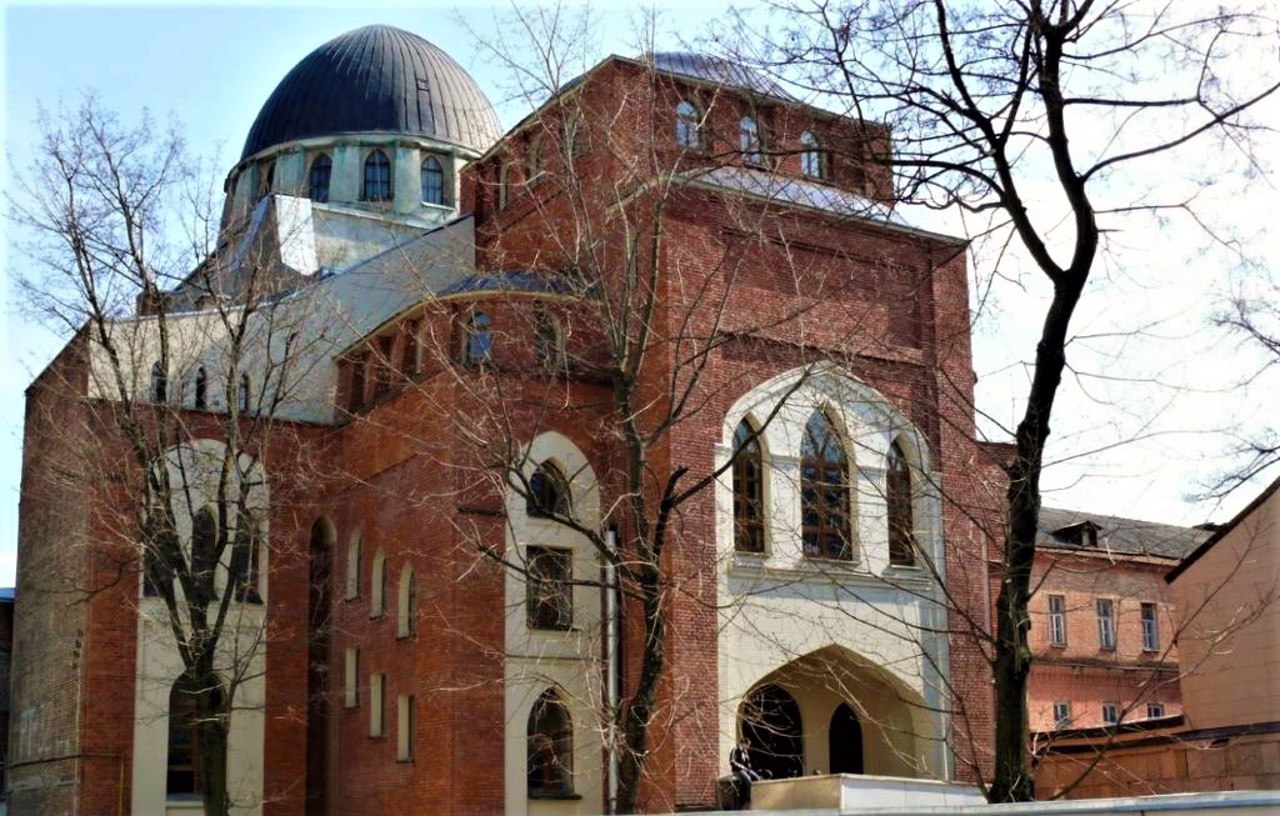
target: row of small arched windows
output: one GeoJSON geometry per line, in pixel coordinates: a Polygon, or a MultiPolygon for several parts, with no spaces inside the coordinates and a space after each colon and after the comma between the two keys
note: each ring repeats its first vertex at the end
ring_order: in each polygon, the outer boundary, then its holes
{"type": "MultiPolygon", "coordinates": [[[[401,569],[397,589],[396,638],[407,638],[415,633],[417,613],[416,573],[412,564],[406,563],[401,569]]],[[[369,578],[370,600],[369,618],[377,618],[386,615],[388,570],[386,553],[380,547],[373,556],[369,578]]],[[[347,553],[346,592],[344,597],[348,600],[359,599],[362,549],[361,541],[358,535],[350,544],[347,553]]]]}
{"type": "MultiPolygon", "coordinates": [[[[365,157],[360,200],[375,202],[391,201],[394,193],[391,161],[384,150],[374,149],[365,157]]],[[[420,163],[420,198],[423,203],[445,206],[450,204],[444,164],[436,155],[426,155],[420,163]]],[[[308,193],[311,200],[318,202],[329,202],[333,162],[328,153],[320,153],[312,159],[308,174],[308,193]]]]}
{"type": "MultiPolygon", "coordinates": [[[[705,150],[703,128],[704,116],[697,106],[687,100],[682,100],[675,108],[675,143],[682,148],[692,150],[705,150]]],[[[759,166],[765,164],[765,153],[768,147],[764,130],[754,117],[746,116],[739,120],[739,150],[744,162],[759,166]]],[[[816,136],[810,131],[804,131],[800,137],[800,150],[801,170],[803,177],[815,180],[825,180],[828,174],[828,162],[827,155],[816,136]]]]}
{"type": "MultiPolygon", "coordinates": [[[[169,402],[169,380],[167,371],[159,360],[152,365],[149,398],[151,402],[159,404],[169,402]]],[[[208,374],[204,365],[197,368],[193,380],[193,400],[192,407],[198,410],[205,410],[209,409],[208,384],[208,374]]],[[[249,373],[241,373],[237,395],[237,409],[242,412],[248,412],[251,404],[251,379],[249,373]]]]}
{"type": "MultiPolygon", "coordinates": [[[[841,436],[825,411],[817,409],[806,422],[800,453],[801,536],[804,555],[811,557],[852,560],[854,541],[850,503],[851,478],[849,461],[841,436]]],[[[744,418],[735,429],[733,448],[734,544],[737,551],[762,553],[766,550],[765,531],[764,460],[757,430],[744,418]]],[[[915,555],[911,476],[908,462],[900,443],[896,440],[890,445],[886,471],[885,495],[887,510],[890,564],[900,566],[914,566],[915,555]]]]}

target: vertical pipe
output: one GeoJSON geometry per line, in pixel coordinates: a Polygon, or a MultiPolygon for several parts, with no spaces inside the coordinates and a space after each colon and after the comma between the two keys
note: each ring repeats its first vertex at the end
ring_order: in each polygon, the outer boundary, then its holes
{"type": "MultiPolygon", "coordinates": [[[[607,717],[606,740],[608,760],[607,779],[607,813],[616,814],[618,776],[617,737],[617,722],[619,706],[619,621],[618,586],[615,566],[610,559],[606,559],[604,565],[604,649],[606,680],[607,717]]],[[[618,544],[617,528],[611,525],[605,532],[606,545],[611,554],[616,555],[618,544]]]]}

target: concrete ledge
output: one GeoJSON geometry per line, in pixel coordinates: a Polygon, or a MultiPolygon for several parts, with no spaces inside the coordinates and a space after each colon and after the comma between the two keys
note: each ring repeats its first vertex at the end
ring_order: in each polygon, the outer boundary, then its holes
{"type": "Polygon", "coordinates": [[[959,806],[986,804],[980,789],[973,786],[934,780],[884,776],[838,774],[760,781],[752,786],[752,811],[819,809],[833,809],[841,813],[867,809],[880,811],[886,808],[927,807],[953,808],[959,806]]]}

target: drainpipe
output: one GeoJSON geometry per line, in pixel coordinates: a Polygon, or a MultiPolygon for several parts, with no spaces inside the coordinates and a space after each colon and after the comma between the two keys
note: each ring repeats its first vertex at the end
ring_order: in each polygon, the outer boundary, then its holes
{"type": "MultiPolygon", "coordinates": [[[[606,558],[603,566],[604,618],[604,641],[603,646],[606,683],[606,709],[608,718],[606,732],[606,747],[608,759],[606,813],[616,814],[618,779],[618,759],[616,747],[617,733],[617,718],[619,707],[620,640],[619,621],[620,614],[619,589],[615,567],[612,561],[606,558]]],[[[618,546],[617,528],[611,525],[605,532],[605,542],[610,553],[616,555],[618,546]]]]}

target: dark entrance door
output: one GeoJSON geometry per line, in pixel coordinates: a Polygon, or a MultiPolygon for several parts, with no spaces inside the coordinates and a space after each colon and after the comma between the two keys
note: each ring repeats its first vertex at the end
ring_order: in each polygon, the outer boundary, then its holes
{"type": "Polygon", "coordinates": [[[741,733],[751,743],[750,756],[753,767],[767,778],[783,778],[801,776],[804,772],[801,716],[797,703],[789,693],[775,685],[770,684],[758,688],[750,694],[740,710],[741,733]]]}
{"type": "Polygon", "coordinates": [[[829,754],[831,766],[830,773],[863,774],[864,770],[862,733],[860,723],[854,711],[849,705],[842,703],[835,711],[832,716],[829,729],[829,754]]]}

